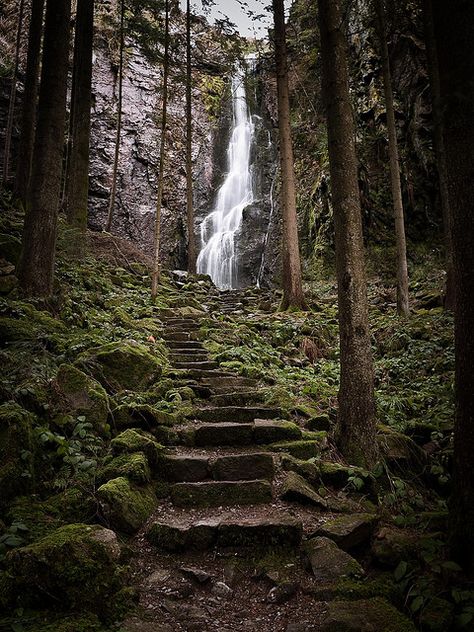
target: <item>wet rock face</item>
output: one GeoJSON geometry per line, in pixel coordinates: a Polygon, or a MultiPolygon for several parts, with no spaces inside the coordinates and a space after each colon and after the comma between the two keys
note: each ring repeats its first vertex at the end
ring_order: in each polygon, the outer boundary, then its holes
{"type": "MultiPolygon", "coordinates": [[[[161,93],[162,69],[149,63],[136,45],[127,41],[123,83],[122,130],[118,170],[116,202],[112,232],[137,243],[146,252],[151,253],[153,245],[160,135],[161,93]]],[[[106,223],[114,157],[118,88],[117,70],[104,46],[95,49],[93,72],[93,98],[91,144],[90,201],[89,227],[94,230],[102,230],[106,223]]],[[[186,267],[185,128],[185,106],[184,87],[171,77],[163,202],[161,228],[161,254],[163,266],[174,268],[186,267]]],[[[194,145],[193,149],[195,200],[196,205],[203,205],[207,201],[212,183],[212,158],[207,150],[212,141],[212,127],[199,94],[196,89],[193,98],[194,145]]]]}

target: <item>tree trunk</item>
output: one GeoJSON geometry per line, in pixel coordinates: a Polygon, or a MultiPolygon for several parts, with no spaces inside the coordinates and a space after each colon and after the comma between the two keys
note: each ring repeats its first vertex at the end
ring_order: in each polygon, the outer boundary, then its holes
{"type": "Polygon", "coordinates": [[[43,27],[44,0],[32,0],[25,79],[22,110],[21,130],[20,134],[15,182],[15,191],[23,206],[26,206],[28,187],[30,176],[35,130],[38,86],[41,51],[41,43],[43,27]]]}
{"type": "Polygon", "coordinates": [[[51,295],[53,288],[53,280],[58,209],[60,200],[62,165],[65,126],[71,1],[67,0],[47,0],[41,80],[39,94],[37,127],[33,153],[32,168],[25,220],[21,257],[19,265],[19,285],[27,296],[46,297],[51,295]]]}
{"type": "Polygon", "coordinates": [[[443,135],[446,154],[449,206],[451,211],[453,255],[455,290],[455,388],[456,410],[455,420],[452,494],[450,506],[450,529],[453,557],[474,575],[474,479],[472,466],[474,451],[474,279],[474,158],[472,150],[474,143],[474,120],[472,114],[474,110],[474,4],[465,0],[433,0],[433,9],[440,78],[440,91],[443,116],[443,135]]]}
{"type": "Polygon", "coordinates": [[[124,19],[125,11],[124,0],[121,0],[120,11],[120,46],[119,57],[118,80],[118,86],[117,121],[115,147],[111,189],[109,201],[108,214],[105,230],[110,233],[112,224],[116,195],[118,167],[120,147],[122,122],[123,79],[124,36],[124,19]]]}
{"type": "Polygon", "coordinates": [[[389,147],[389,156],[391,180],[391,188],[394,212],[397,262],[397,310],[400,315],[405,316],[409,315],[408,267],[407,262],[405,228],[400,175],[400,169],[397,138],[390,65],[386,34],[386,27],[383,0],[374,0],[378,36],[380,44],[386,112],[389,147]]]}
{"type": "Polygon", "coordinates": [[[323,72],[323,90],[326,100],[331,185],[334,214],[341,360],[340,377],[338,425],[340,447],[347,460],[352,464],[371,468],[377,460],[376,423],[374,396],[373,365],[368,319],[367,289],[365,272],[360,197],[359,196],[353,115],[349,93],[346,43],[341,0],[318,0],[321,38],[321,52],[323,72]]]}
{"type": "Polygon", "coordinates": [[[442,120],[443,115],[440,94],[440,83],[433,17],[431,0],[423,0],[423,5],[425,40],[428,64],[432,103],[434,133],[433,138],[438,171],[441,206],[443,221],[445,248],[446,270],[446,277],[444,301],[444,307],[449,310],[454,310],[455,299],[454,294],[453,263],[450,209],[449,208],[448,183],[446,156],[443,139],[442,120]]]}
{"type": "Polygon", "coordinates": [[[192,77],[191,54],[191,19],[190,0],[187,0],[186,15],[186,180],[187,202],[187,219],[188,241],[188,271],[191,275],[196,273],[196,251],[194,225],[193,196],[192,167],[192,77]]]}
{"type": "Polygon", "coordinates": [[[168,85],[169,63],[169,0],[165,1],[165,45],[164,50],[163,73],[162,108],[161,130],[159,160],[155,226],[153,263],[152,280],[152,301],[156,298],[158,286],[160,279],[160,247],[161,225],[161,211],[163,188],[165,151],[167,120],[168,85]]]}
{"type": "Polygon", "coordinates": [[[301,269],[298,234],[294,169],[294,162],[290,122],[290,113],[285,25],[284,5],[283,0],[273,0],[273,8],[275,35],[275,53],[277,80],[278,117],[280,144],[280,157],[282,188],[281,200],[282,204],[282,272],[283,290],[282,309],[295,308],[306,309],[302,286],[301,269]]]}
{"type": "Polygon", "coordinates": [[[11,146],[15,109],[17,83],[18,75],[21,40],[24,12],[24,0],[20,0],[17,28],[16,42],[15,57],[10,96],[6,130],[5,139],[3,168],[2,179],[3,183],[7,183],[9,177],[9,173],[11,146]]]}
{"type": "Polygon", "coordinates": [[[66,215],[69,224],[77,230],[77,234],[74,238],[73,251],[79,254],[83,251],[84,242],[84,235],[87,225],[89,171],[91,110],[92,65],[93,49],[94,9],[94,0],[78,0],[77,11],[74,50],[73,79],[75,86],[73,97],[74,104],[71,108],[71,142],[69,160],[69,166],[66,183],[66,215]]]}

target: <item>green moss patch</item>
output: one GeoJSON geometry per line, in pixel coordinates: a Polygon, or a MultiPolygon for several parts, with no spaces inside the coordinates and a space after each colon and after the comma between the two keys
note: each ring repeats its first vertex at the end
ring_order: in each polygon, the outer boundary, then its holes
{"type": "Polygon", "coordinates": [[[125,477],[119,477],[109,481],[97,489],[97,493],[103,517],[112,527],[122,532],[129,534],[136,532],[150,516],[157,504],[156,496],[150,487],[139,487],[133,486],[125,477]]]}

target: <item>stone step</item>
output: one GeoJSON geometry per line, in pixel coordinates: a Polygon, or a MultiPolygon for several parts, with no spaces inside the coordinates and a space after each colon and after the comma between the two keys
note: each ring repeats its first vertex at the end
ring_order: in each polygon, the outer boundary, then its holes
{"type": "Polygon", "coordinates": [[[227,376],[211,377],[201,380],[201,386],[207,386],[217,393],[227,393],[242,388],[248,389],[256,386],[257,382],[255,379],[232,375],[228,374],[227,376]]]}
{"type": "Polygon", "coordinates": [[[171,349],[190,350],[190,349],[201,350],[206,350],[201,342],[196,340],[192,340],[188,338],[188,339],[184,340],[180,339],[177,340],[173,339],[167,339],[166,342],[167,346],[171,349]]]}
{"type": "Polygon", "coordinates": [[[179,331],[175,332],[171,331],[164,331],[163,337],[166,342],[171,341],[177,341],[182,342],[191,340],[191,336],[189,332],[185,331],[179,331]]]}
{"type": "Polygon", "coordinates": [[[172,486],[170,491],[173,504],[178,507],[203,507],[237,505],[250,505],[267,503],[272,501],[272,487],[269,481],[263,480],[251,480],[247,481],[221,481],[187,482],[177,483],[172,486]]]}
{"type": "Polygon", "coordinates": [[[228,377],[233,375],[225,371],[214,369],[176,369],[177,372],[182,371],[184,376],[194,379],[211,378],[223,378],[228,377]]]}
{"type": "Polygon", "coordinates": [[[209,355],[202,351],[198,353],[183,352],[179,353],[171,353],[169,357],[172,362],[180,363],[187,362],[204,362],[209,361],[209,355]]]}
{"type": "Polygon", "coordinates": [[[266,394],[265,391],[257,390],[243,390],[239,391],[235,391],[216,394],[211,396],[209,400],[214,406],[242,406],[253,403],[263,403],[266,394]]]}
{"type": "Polygon", "coordinates": [[[163,324],[167,326],[180,326],[199,327],[201,323],[195,319],[191,318],[166,318],[162,320],[163,324]]]}
{"type": "Polygon", "coordinates": [[[274,419],[280,417],[282,413],[280,408],[250,407],[228,406],[215,406],[194,411],[193,416],[200,421],[213,422],[217,422],[227,420],[234,422],[239,422],[246,423],[254,421],[256,419],[274,419]]]}
{"type": "Polygon", "coordinates": [[[299,443],[302,433],[298,426],[290,422],[282,422],[267,420],[258,420],[254,423],[236,422],[219,422],[205,423],[182,427],[179,432],[183,443],[189,446],[203,447],[208,446],[238,446],[270,444],[280,446],[288,444],[299,443]]]}
{"type": "Polygon", "coordinates": [[[188,369],[197,370],[212,370],[218,368],[218,363],[214,361],[208,360],[202,361],[187,361],[183,362],[179,361],[173,361],[173,367],[179,369],[183,369],[190,370],[188,369]]]}
{"type": "Polygon", "coordinates": [[[211,516],[206,520],[193,522],[181,520],[157,521],[152,522],[147,531],[146,536],[149,542],[159,549],[171,552],[194,550],[202,551],[217,548],[229,548],[248,547],[254,548],[297,547],[301,543],[303,528],[301,521],[279,514],[271,516],[267,507],[261,506],[262,515],[257,517],[229,519],[224,519],[219,516],[211,516]]]}
{"type": "Polygon", "coordinates": [[[195,455],[167,455],[161,460],[158,473],[165,480],[169,482],[197,482],[211,479],[219,481],[235,481],[265,479],[272,480],[274,475],[274,462],[272,454],[261,453],[235,454],[221,455],[212,457],[195,455]]]}

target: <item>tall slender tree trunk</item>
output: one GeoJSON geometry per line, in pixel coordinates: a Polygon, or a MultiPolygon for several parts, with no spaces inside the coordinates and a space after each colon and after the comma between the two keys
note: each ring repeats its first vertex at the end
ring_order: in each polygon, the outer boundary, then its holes
{"type": "Polygon", "coordinates": [[[186,182],[187,204],[187,220],[188,242],[188,271],[191,275],[196,273],[196,250],[194,226],[193,193],[192,166],[192,77],[191,54],[191,17],[190,0],[187,0],[186,13],[186,182]]]}
{"type": "Polygon", "coordinates": [[[275,36],[275,53],[277,82],[278,114],[282,194],[281,198],[283,227],[282,242],[282,270],[283,290],[282,309],[295,308],[306,308],[303,295],[296,206],[296,198],[294,168],[294,160],[291,133],[287,59],[284,6],[283,0],[273,0],[273,8],[275,36]]]}
{"type": "Polygon", "coordinates": [[[464,0],[433,0],[433,10],[440,75],[440,91],[443,116],[443,135],[446,154],[449,206],[451,210],[455,291],[455,390],[456,408],[454,438],[453,477],[452,495],[450,505],[450,532],[454,559],[464,566],[469,573],[474,576],[474,485],[473,466],[474,444],[474,240],[474,155],[472,149],[474,145],[474,47],[474,3],[464,0]]]}
{"type": "Polygon", "coordinates": [[[15,191],[22,204],[26,205],[28,186],[30,177],[36,120],[36,112],[37,100],[43,26],[44,0],[32,0],[28,43],[28,47],[23,100],[21,126],[15,182],[15,191]]]}
{"type": "Polygon", "coordinates": [[[66,114],[66,106],[71,0],[47,0],[42,68],[38,107],[38,117],[22,246],[22,253],[19,265],[19,284],[24,293],[30,296],[47,297],[52,294],[58,212],[60,199],[63,149],[66,114]]]}
{"type": "Polygon", "coordinates": [[[423,7],[425,38],[432,101],[433,121],[434,132],[433,139],[438,171],[441,206],[443,221],[445,248],[446,272],[444,303],[445,309],[454,310],[455,299],[454,294],[453,263],[450,208],[449,207],[447,163],[443,137],[442,122],[443,113],[440,92],[440,83],[437,52],[431,0],[423,0],[423,7]]]}
{"type": "Polygon", "coordinates": [[[66,184],[66,215],[69,224],[79,232],[74,238],[73,251],[80,255],[83,249],[83,238],[87,225],[88,194],[90,150],[91,102],[92,72],[94,16],[94,0],[78,0],[74,48],[73,79],[74,86],[73,99],[74,103],[71,107],[71,140],[68,170],[66,184]]]}
{"type": "Polygon", "coordinates": [[[345,457],[351,464],[372,467],[377,460],[376,423],[374,396],[373,364],[368,321],[367,288],[365,271],[360,198],[359,196],[353,115],[349,93],[346,42],[341,0],[318,0],[321,38],[321,50],[323,73],[323,92],[326,102],[331,183],[334,214],[341,360],[340,377],[338,425],[340,447],[345,457]]]}
{"type": "Polygon", "coordinates": [[[112,174],[112,179],[108,210],[108,215],[105,230],[110,233],[112,225],[116,196],[118,167],[120,148],[122,121],[123,82],[124,41],[124,27],[125,5],[125,0],[121,0],[120,9],[120,41],[118,77],[118,90],[117,113],[116,138],[115,143],[114,160],[112,174]]]}
{"type": "Polygon", "coordinates": [[[5,184],[9,178],[11,145],[15,110],[16,94],[18,75],[20,52],[24,12],[24,0],[20,0],[17,28],[15,56],[14,67],[12,79],[9,105],[6,130],[4,152],[4,156],[2,180],[5,184]]]}
{"type": "Polygon", "coordinates": [[[155,226],[152,280],[152,301],[156,298],[158,287],[160,280],[160,254],[161,220],[161,212],[163,188],[165,151],[166,141],[167,119],[168,87],[169,63],[169,0],[165,0],[165,39],[164,50],[163,73],[162,104],[161,133],[160,141],[159,162],[157,185],[157,196],[155,226]]]}
{"type": "Polygon", "coordinates": [[[374,0],[378,36],[380,44],[386,112],[389,147],[389,156],[391,180],[391,188],[394,212],[397,262],[397,310],[400,315],[407,316],[409,311],[408,270],[406,248],[405,226],[400,175],[400,168],[396,127],[390,65],[386,34],[386,26],[383,0],[374,0]]]}

